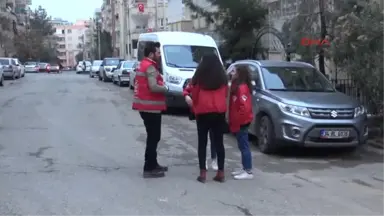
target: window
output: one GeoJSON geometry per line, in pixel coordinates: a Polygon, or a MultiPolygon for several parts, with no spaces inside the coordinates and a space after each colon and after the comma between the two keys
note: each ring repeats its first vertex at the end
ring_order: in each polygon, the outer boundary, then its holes
{"type": "Polygon", "coordinates": [[[15,60],[13,58],[11,61],[12,65],[16,65],[17,64],[15,60]]]}
{"type": "Polygon", "coordinates": [[[335,92],[332,86],[326,78],[319,72],[316,69],[307,67],[287,67],[277,66],[275,67],[263,67],[262,70],[263,78],[266,88],[271,90],[278,91],[288,91],[311,92],[335,92]]]}
{"type": "Polygon", "coordinates": [[[134,67],[135,62],[131,62],[127,61],[128,62],[124,62],[123,67],[125,69],[130,69],[134,67]]]}
{"type": "Polygon", "coordinates": [[[61,30],[62,34],[65,34],[65,30],[63,30],[65,29],[61,30]]]}
{"type": "Polygon", "coordinates": [[[69,29],[67,31],[68,34],[72,33],[72,31],[73,30],[69,29]]]}
{"type": "Polygon", "coordinates": [[[137,53],[138,57],[138,61],[141,61],[144,57],[144,49],[146,45],[147,41],[140,41],[138,44],[137,53]]]}
{"type": "Polygon", "coordinates": [[[65,45],[59,45],[60,50],[61,49],[65,49],[65,45]]]}
{"type": "Polygon", "coordinates": [[[170,67],[183,68],[196,68],[199,63],[204,55],[213,53],[217,55],[218,55],[217,49],[214,47],[186,45],[167,45],[163,47],[164,51],[164,56],[166,64],[170,67]]]}
{"type": "Polygon", "coordinates": [[[118,67],[120,69],[122,65],[122,62],[121,62],[117,65],[117,69],[118,67]]]}
{"type": "Polygon", "coordinates": [[[110,58],[108,59],[104,59],[103,62],[103,66],[117,66],[120,62],[120,60],[116,58],[117,59],[113,58],[114,59],[110,58]]]}
{"type": "Polygon", "coordinates": [[[247,66],[251,74],[252,78],[252,80],[254,80],[256,84],[257,87],[261,87],[262,86],[261,83],[260,76],[258,68],[255,65],[249,64],[247,66]]]}

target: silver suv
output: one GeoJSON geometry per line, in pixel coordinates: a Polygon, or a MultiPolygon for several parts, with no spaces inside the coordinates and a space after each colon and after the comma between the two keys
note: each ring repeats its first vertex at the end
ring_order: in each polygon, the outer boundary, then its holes
{"type": "Polygon", "coordinates": [[[274,153],[280,148],[290,144],[309,147],[347,147],[353,149],[366,142],[368,135],[367,117],[366,110],[358,101],[336,90],[323,74],[317,71],[312,65],[302,62],[268,61],[243,60],[233,63],[228,69],[229,74],[234,70],[235,65],[246,65],[251,71],[254,83],[253,96],[253,108],[255,116],[254,120],[249,129],[250,134],[255,135],[258,139],[258,143],[260,150],[264,153],[274,153]]]}

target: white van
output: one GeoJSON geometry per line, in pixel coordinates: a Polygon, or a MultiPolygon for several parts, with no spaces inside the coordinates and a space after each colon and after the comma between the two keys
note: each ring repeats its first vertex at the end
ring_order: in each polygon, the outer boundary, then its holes
{"type": "Polygon", "coordinates": [[[184,32],[154,32],[152,33],[146,33],[139,36],[137,53],[138,61],[141,61],[144,57],[144,49],[147,42],[159,42],[161,46],[160,48],[161,56],[161,70],[166,84],[169,88],[169,92],[167,95],[167,107],[177,107],[175,108],[187,107],[184,97],[182,95],[183,89],[192,77],[202,57],[206,54],[216,53],[221,60],[220,55],[216,44],[212,37],[203,34],[184,32]]]}

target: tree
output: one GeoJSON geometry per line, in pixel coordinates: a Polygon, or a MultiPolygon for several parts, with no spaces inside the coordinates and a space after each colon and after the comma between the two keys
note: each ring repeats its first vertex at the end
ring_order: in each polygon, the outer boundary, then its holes
{"type": "Polygon", "coordinates": [[[228,58],[233,60],[249,58],[251,57],[254,50],[255,42],[255,32],[263,26],[264,26],[268,10],[263,6],[259,0],[206,0],[211,6],[208,8],[214,8],[217,10],[210,10],[194,4],[192,0],[186,0],[185,3],[191,10],[195,16],[201,16],[210,24],[214,24],[215,30],[224,41],[220,47],[224,55],[224,59],[228,58]]]}
{"type": "Polygon", "coordinates": [[[40,6],[33,11],[29,20],[29,26],[27,26],[27,30],[15,36],[14,42],[16,49],[17,55],[21,61],[25,61],[31,59],[50,62],[53,61],[57,61],[56,48],[56,43],[55,38],[51,36],[54,34],[55,30],[50,22],[51,18],[47,13],[45,9],[40,6]]]}
{"type": "Polygon", "coordinates": [[[383,113],[383,57],[383,48],[384,16],[383,11],[375,1],[366,1],[350,0],[345,6],[340,9],[338,18],[333,22],[332,39],[332,45],[328,50],[337,66],[341,70],[347,72],[354,82],[356,86],[366,98],[370,109],[375,113],[383,113]]]}
{"type": "Polygon", "coordinates": [[[99,32],[100,38],[100,49],[101,59],[103,59],[107,57],[111,57],[113,53],[112,44],[112,37],[110,33],[105,31],[102,31],[99,29],[98,28],[93,36],[94,44],[96,44],[96,46],[94,50],[92,50],[92,54],[98,58],[99,54],[98,53],[99,46],[98,35],[97,31],[101,31],[99,32]]]}
{"type": "Polygon", "coordinates": [[[80,52],[76,54],[75,58],[77,63],[81,61],[83,61],[83,52],[80,52]]]}

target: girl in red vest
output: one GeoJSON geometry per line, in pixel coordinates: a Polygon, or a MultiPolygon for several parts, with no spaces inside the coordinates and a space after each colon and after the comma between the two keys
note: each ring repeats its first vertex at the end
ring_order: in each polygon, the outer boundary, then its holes
{"type": "Polygon", "coordinates": [[[248,128],[253,119],[252,102],[252,81],[250,73],[247,66],[236,66],[232,79],[230,92],[229,109],[229,126],[232,133],[235,133],[238,144],[239,149],[241,152],[242,169],[232,172],[235,179],[253,179],[252,168],[252,158],[249,144],[248,135],[248,128]]]}
{"type": "Polygon", "coordinates": [[[203,56],[191,81],[191,95],[185,95],[186,102],[192,107],[196,117],[198,136],[198,153],[200,172],[197,180],[204,183],[206,180],[206,155],[208,132],[212,131],[213,144],[217,152],[218,170],[214,180],[220,182],[224,182],[224,168],[225,152],[223,142],[223,134],[224,130],[223,126],[226,125],[225,118],[225,114],[227,109],[226,100],[228,86],[228,82],[225,70],[218,56],[214,54],[203,56]]]}

